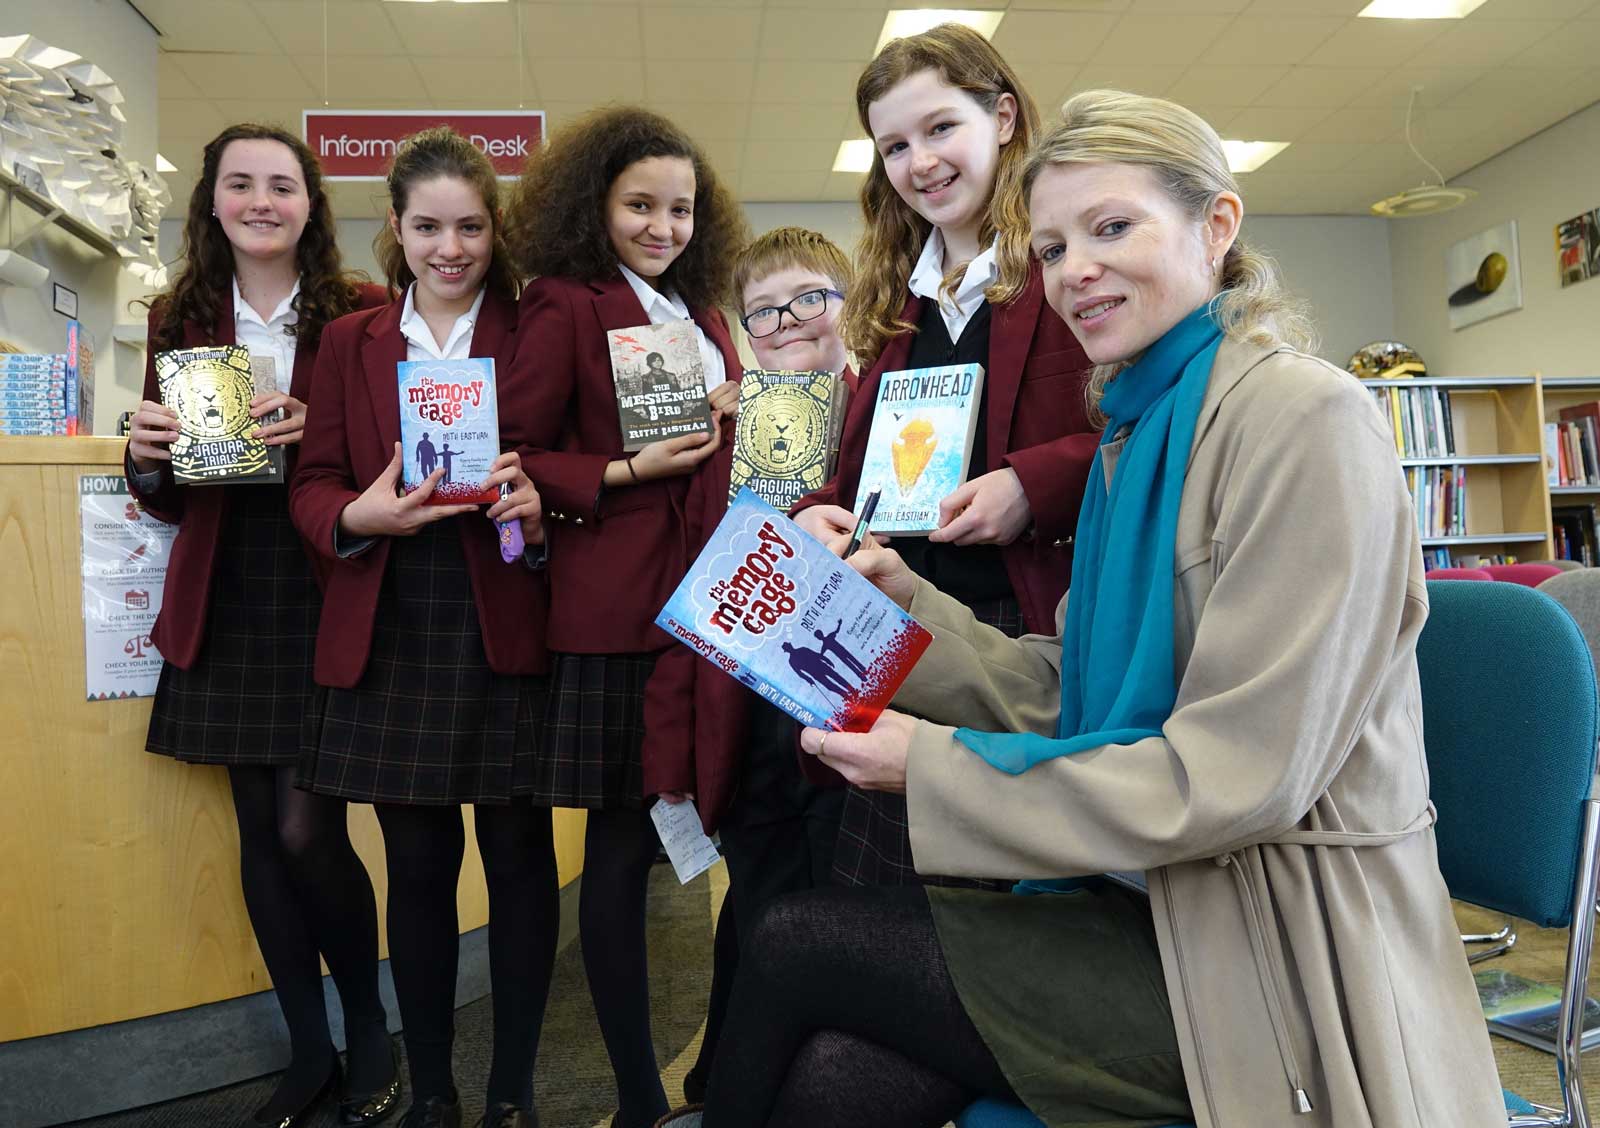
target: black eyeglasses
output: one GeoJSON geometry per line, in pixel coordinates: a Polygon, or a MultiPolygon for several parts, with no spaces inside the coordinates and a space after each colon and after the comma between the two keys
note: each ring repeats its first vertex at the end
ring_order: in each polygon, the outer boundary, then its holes
{"type": "Polygon", "coordinates": [[[798,295],[783,305],[760,308],[740,318],[741,323],[748,334],[753,338],[762,338],[772,334],[778,330],[782,316],[786,312],[797,321],[807,321],[820,316],[826,311],[828,296],[843,300],[843,295],[832,289],[818,288],[798,295]]]}

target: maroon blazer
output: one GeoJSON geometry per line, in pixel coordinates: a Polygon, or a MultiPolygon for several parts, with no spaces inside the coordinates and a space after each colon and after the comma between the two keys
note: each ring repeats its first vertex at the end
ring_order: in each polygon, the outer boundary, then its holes
{"type": "MultiPolygon", "coordinates": [[[[188,670],[196,660],[204,638],[216,557],[230,486],[181,487],[173,481],[170,463],[162,463],[160,488],[148,494],[138,489],[130,454],[125,450],[124,468],[131,492],[155,518],[180,526],[168,562],[165,599],[151,636],[166,661],[188,670]]],[[[236,344],[232,306],[218,317],[214,333],[192,321],[184,321],[181,348],[236,344]]],[[[290,394],[308,404],[311,376],[318,350],[297,345],[290,394]]],[[[160,403],[153,342],[164,312],[161,304],[151,307],[148,324],[151,346],[147,351],[143,399],[160,403]]],[[[357,308],[370,309],[388,303],[388,292],[383,286],[361,285],[357,308]]],[[[292,444],[286,451],[286,472],[293,474],[299,448],[292,444]]],[[[248,490],[264,486],[241,486],[248,490]]]]}
{"type": "MultiPolygon", "coordinates": [[[[550,522],[550,585],[556,596],[549,620],[549,646],[554,651],[589,654],[657,652],[671,641],[652,623],[703,544],[688,521],[687,502],[692,483],[705,472],[601,491],[606,464],[624,457],[606,331],[645,324],[649,320],[631,287],[620,275],[597,283],[559,277],[539,278],[528,285],[521,300],[514,367],[519,382],[529,387],[527,424],[531,425],[533,453],[523,464],[539,490],[550,522]]],[[[722,353],[728,379],[738,381],[743,369],[721,311],[693,309],[690,316],[722,353]]],[[[725,428],[724,446],[731,444],[731,428],[725,428]]]]}
{"type": "MultiPolygon", "coordinates": [[[[368,551],[347,560],[336,555],[333,535],[341,511],[386,470],[400,436],[396,365],[406,359],[406,341],[399,328],[403,304],[396,302],[383,309],[355,312],[327,327],[312,381],[315,408],[309,413],[298,469],[290,485],[290,514],[304,538],[329,563],[313,673],[319,685],[354,687],[365,670],[391,538],[381,537],[368,551]]],[[[501,559],[495,527],[479,511],[454,517],[474,595],[487,660],[491,668],[502,674],[546,673],[545,625],[550,604],[544,575],[501,559]]],[[[528,388],[511,367],[516,309],[514,300],[486,292],[472,336],[471,356],[495,359],[502,449],[527,451],[528,388]]]]}
{"type": "MultiPolygon", "coordinates": [[[[1071,542],[1089,471],[1100,437],[1088,420],[1084,393],[1091,365],[1070,328],[1045,304],[1041,270],[1034,262],[1026,288],[1013,301],[994,308],[985,381],[987,465],[972,475],[1008,467],[1016,471],[1034,516],[1033,530],[1001,550],[1029,632],[1052,633],[1056,607],[1069,584],[1072,560],[1071,542]]],[[[891,339],[873,365],[863,375],[847,411],[837,472],[832,480],[795,504],[795,511],[817,504],[835,504],[853,510],[880,380],[884,372],[905,369],[914,334],[904,332],[891,339]]],[[[917,323],[924,299],[911,297],[901,313],[902,321],[917,323]]]]}

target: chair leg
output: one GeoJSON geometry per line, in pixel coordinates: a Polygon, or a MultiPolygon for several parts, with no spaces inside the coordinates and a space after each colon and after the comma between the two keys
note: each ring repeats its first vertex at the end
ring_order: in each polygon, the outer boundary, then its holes
{"type": "MultiPolygon", "coordinates": [[[[1462,944],[1493,943],[1494,947],[1473,953],[1468,956],[1468,963],[1477,963],[1504,954],[1512,949],[1517,941],[1517,936],[1513,929],[1511,922],[1507,921],[1505,925],[1493,933],[1473,934],[1461,934],[1462,944]]],[[[1597,911],[1600,911],[1600,903],[1597,903],[1597,911]]]]}

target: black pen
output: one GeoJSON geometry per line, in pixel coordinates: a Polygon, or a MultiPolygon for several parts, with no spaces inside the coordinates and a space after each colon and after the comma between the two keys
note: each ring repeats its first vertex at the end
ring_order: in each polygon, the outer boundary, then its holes
{"type": "Polygon", "coordinates": [[[842,559],[847,559],[859,549],[864,539],[868,534],[868,528],[874,514],[882,490],[874,488],[867,496],[856,526],[842,559]]]}

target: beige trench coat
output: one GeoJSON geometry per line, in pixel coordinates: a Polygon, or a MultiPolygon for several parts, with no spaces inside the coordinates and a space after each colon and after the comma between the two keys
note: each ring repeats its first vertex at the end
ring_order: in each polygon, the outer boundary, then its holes
{"type": "Polygon", "coordinates": [[[1365,392],[1351,376],[1307,355],[1224,341],[1201,411],[1179,512],[1175,563],[1178,699],[1161,737],[1047,761],[1016,777],[990,767],[938,722],[1053,736],[1059,708],[1060,638],[1008,639],[924,583],[910,609],[937,637],[895,703],[920,716],[907,764],[910,833],[917,869],[928,873],[1041,878],[1145,870],[1186,1079],[1199,1128],[1482,1128],[1506,1123],[1492,1052],[1436,858],[1414,646],[1428,611],[1417,532],[1390,436],[1365,392]]]}

